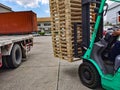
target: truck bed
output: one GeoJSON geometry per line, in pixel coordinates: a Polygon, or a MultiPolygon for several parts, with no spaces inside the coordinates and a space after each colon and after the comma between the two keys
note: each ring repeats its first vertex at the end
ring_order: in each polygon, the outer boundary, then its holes
{"type": "Polygon", "coordinates": [[[7,36],[0,36],[0,47],[6,45],[17,42],[28,39],[32,39],[34,37],[31,35],[13,35],[9,36],[5,35],[7,36]]]}

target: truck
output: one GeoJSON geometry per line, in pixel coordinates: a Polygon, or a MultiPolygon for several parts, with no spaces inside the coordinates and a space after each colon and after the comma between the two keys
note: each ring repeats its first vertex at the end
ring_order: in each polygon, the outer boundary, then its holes
{"type": "Polygon", "coordinates": [[[26,58],[27,52],[28,52],[30,51],[32,46],[33,46],[33,36],[31,35],[15,35],[11,36],[0,36],[0,67],[2,67],[2,66],[6,68],[18,68],[16,67],[20,66],[21,62],[22,62],[22,58],[26,58]]]}
{"type": "Polygon", "coordinates": [[[31,49],[33,45],[33,35],[32,37],[31,32],[35,32],[37,29],[37,23],[36,25],[37,21],[36,14],[34,12],[30,11],[21,11],[19,12],[14,12],[0,13],[0,20],[1,18],[0,25],[0,67],[9,68],[15,68],[19,67],[22,61],[22,59],[27,57],[27,54],[31,49]]]}

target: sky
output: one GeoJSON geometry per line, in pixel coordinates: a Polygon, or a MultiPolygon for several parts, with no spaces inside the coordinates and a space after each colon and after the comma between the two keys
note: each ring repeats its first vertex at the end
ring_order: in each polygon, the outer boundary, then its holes
{"type": "Polygon", "coordinates": [[[0,0],[0,4],[1,3],[11,8],[12,8],[13,11],[27,11],[31,10],[35,12],[37,15],[37,17],[49,17],[50,15],[49,4],[49,0],[0,0]]]}

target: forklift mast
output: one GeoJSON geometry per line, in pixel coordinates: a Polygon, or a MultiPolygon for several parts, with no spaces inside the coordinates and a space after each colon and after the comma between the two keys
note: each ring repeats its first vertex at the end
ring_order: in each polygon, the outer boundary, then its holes
{"type": "MultiPolygon", "coordinates": [[[[90,43],[91,32],[90,34],[91,30],[90,27],[93,26],[94,26],[95,22],[90,22],[90,7],[91,3],[97,4],[96,5],[96,11],[95,9],[96,12],[95,13],[97,17],[98,10],[100,6],[102,0],[82,0],[82,23],[73,23],[74,27],[74,51],[75,55],[74,56],[78,58],[78,57],[82,57],[81,56],[78,52],[78,47],[81,47],[82,49],[82,54],[83,56],[86,51],[85,49],[87,49],[89,47],[90,43]],[[82,42],[78,43],[77,40],[77,27],[78,25],[82,26],[82,42]]],[[[95,41],[99,41],[100,37],[101,39],[103,35],[103,18],[102,16],[101,20],[98,33],[97,32],[97,37],[95,41]]]]}
{"type": "MultiPolygon", "coordinates": [[[[96,3],[96,10],[99,9],[100,5],[100,4],[102,0],[82,0],[82,47],[84,47],[88,48],[90,44],[90,26],[96,24],[92,22],[90,22],[90,3],[96,3]]],[[[95,41],[99,41],[100,37],[101,39],[103,35],[103,17],[102,15],[101,21],[99,27],[99,28],[96,39],[95,41]]],[[[98,13],[99,12],[95,12],[97,16],[98,13]]],[[[84,55],[84,50],[83,53],[84,55]]]]}

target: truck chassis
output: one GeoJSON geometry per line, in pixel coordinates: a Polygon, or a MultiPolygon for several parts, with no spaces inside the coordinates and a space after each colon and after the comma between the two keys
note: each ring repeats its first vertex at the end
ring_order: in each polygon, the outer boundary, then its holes
{"type": "Polygon", "coordinates": [[[22,62],[22,58],[26,58],[27,53],[31,50],[31,48],[33,45],[33,36],[31,35],[11,35],[13,36],[9,35],[11,36],[0,36],[0,67],[2,67],[2,66],[6,68],[6,67],[9,68],[18,68],[16,67],[20,66],[21,62],[22,62]]]}

